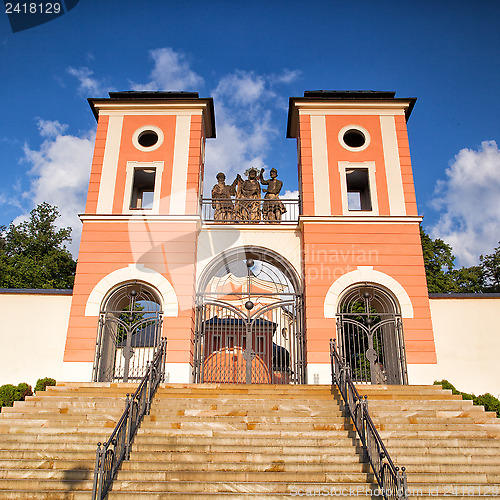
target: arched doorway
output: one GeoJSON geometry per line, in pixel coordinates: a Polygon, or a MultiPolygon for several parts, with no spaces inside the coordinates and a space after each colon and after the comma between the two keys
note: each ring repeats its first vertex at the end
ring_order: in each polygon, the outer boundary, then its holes
{"type": "Polygon", "coordinates": [[[99,316],[99,328],[96,345],[96,350],[93,373],[93,381],[118,382],[125,382],[138,381],[144,376],[147,365],[152,360],[161,340],[162,308],[159,294],[150,286],[137,281],[122,284],[114,290],[104,299],[99,316]]]}
{"type": "Polygon", "coordinates": [[[399,303],[390,293],[378,286],[367,283],[352,286],[340,297],[337,314],[337,323],[338,341],[341,355],[350,368],[352,377],[355,382],[381,384],[407,384],[406,360],[399,303]]]}
{"type": "Polygon", "coordinates": [[[210,264],[201,277],[197,297],[197,307],[193,378],[195,383],[205,382],[222,383],[247,383],[298,384],[305,383],[305,348],[303,330],[303,303],[299,279],[290,264],[275,252],[257,247],[245,247],[226,252],[210,264]]]}

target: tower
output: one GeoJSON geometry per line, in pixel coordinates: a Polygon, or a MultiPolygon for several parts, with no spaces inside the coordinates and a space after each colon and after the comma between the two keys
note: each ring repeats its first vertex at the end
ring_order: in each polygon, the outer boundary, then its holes
{"type": "Polygon", "coordinates": [[[83,228],[64,356],[64,369],[68,380],[129,381],[138,380],[141,365],[149,359],[163,332],[168,328],[169,370],[173,379],[189,377],[194,323],[194,301],[197,235],[200,223],[199,204],[203,175],[205,140],[216,136],[212,98],[199,98],[198,93],[176,92],[111,92],[108,98],[88,100],[98,124],[86,209],[81,217],[83,228]]]}
{"type": "Polygon", "coordinates": [[[326,380],[330,370],[328,353],[324,346],[336,328],[339,346],[357,380],[382,383],[403,383],[424,373],[427,367],[436,363],[436,357],[419,231],[420,218],[417,213],[406,125],[415,102],[413,98],[396,98],[394,92],[352,91],[311,91],[290,99],[287,136],[298,140],[299,187],[302,206],[300,225],[302,235],[306,338],[309,381],[316,379],[326,380]]]}
{"type": "Polygon", "coordinates": [[[270,179],[250,168],[245,181],[239,173],[232,183],[221,172],[208,200],[202,194],[205,140],[216,136],[212,98],[199,99],[197,92],[114,92],[106,99],[89,99],[98,127],[82,236],[65,349],[64,364],[68,380],[138,381],[163,337],[168,339],[166,377],[169,382],[328,383],[330,379],[329,339],[334,337],[357,382],[402,384],[427,378],[436,362],[436,357],[421,245],[406,126],[415,98],[398,99],[393,92],[311,91],[290,99],[287,137],[297,138],[300,200],[279,199],[283,184],[273,168],[270,179]]]}

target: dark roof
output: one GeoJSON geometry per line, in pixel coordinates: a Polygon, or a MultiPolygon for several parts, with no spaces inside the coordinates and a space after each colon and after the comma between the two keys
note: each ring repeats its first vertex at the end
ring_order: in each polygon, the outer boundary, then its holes
{"type": "Polygon", "coordinates": [[[429,293],[429,298],[434,299],[491,299],[500,298],[500,293],[429,293]]]}
{"type": "Polygon", "coordinates": [[[287,138],[294,137],[291,130],[292,114],[293,105],[296,103],[302,103],[314,101],[327,101],[331,102],[350,101],[388,101],[405,103],[409,103],[405,113],[406,122],[408,120],[415,104],[417,98],[395,98],[396,92],[392,91],[356,90],[311,90],[304,92],[304,97],[289,97],[289,104],[288,120],[287,133],[287,138]]]}
{"type": "Polygon", "coordinates": [[[198,99],[199,96],[198,92],[176,91],[119,91],[117,92],[109,92],[110,99],[198,99]]]}
{"type": "Polygon", "coordinates": [[[392,91],[357,90],[313,90],[304,92],[304,97],[317,99],[318,98],[329,99],[333,98],[345,100],[346,99],[393,99],[396,93],[392,91]]]}
{"type": "Polygon", "coordinates": [[[73,289],[36,289],[14,288],[0,288],[0,294],[28,294],[37,295],[35,294],[44,295],[73,295],[73,289]]]}
{"type": "Polygon", "coordinates": [[[97,122],[98,118],[98,111],[96,108],[96,102],[140,101],[145,102],[170,100],[174,101],[191,100],[189,101],[198,100],[207,104],[210,115],[209,119],[212,131],[207,131],[207,138],[215,138],[215,116],[213,98],[200,98],[198,92],[180,91],[120,91],[116,92],[109,92],[109,98],[88,98],[88,101],[97,122]]]}

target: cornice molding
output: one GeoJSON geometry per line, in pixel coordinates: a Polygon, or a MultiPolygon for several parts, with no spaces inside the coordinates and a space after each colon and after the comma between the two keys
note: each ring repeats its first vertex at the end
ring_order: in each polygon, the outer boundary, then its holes
{"type": "Polygon", "coordinates": [[[83,222],[91,221],[89,222],[135,222],[148,223],[163,222],[186,223],[186,222],[193,223],[201,223],[201,217],[196,215],[158,215],[150,214],[146,215],[140,214],[141,215],[129,214],[79,214],[79,218],[83,222]]]}
{"type": "Polygon", "coordinates": [[[301,227],[304,223],[311,224],[309,223],[324,224],[345,224],[360,223],[367,224],[365,223],[374,224],[389,224],[393,223],[400,224],[418,224],[423,220],[423,216],[299,216],[299,224],[301,227]]]}

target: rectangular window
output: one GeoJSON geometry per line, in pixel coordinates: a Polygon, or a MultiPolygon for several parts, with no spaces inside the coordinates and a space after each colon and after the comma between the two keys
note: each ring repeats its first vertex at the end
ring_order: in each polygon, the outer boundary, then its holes
{"type": "Polygon", "coordinates": [[[135,168],[133,175],[132,192],[130,205],[130,209],[153,209],[153,204],[156,172],[156,168],[135,168]]]}
{"type": "Polygon", "coordinates": [[[348,211],[372,211],[372,206],[369,182],[369,176],[368,169],[346,169],[347,200],[348,204],[348,211]]]}

